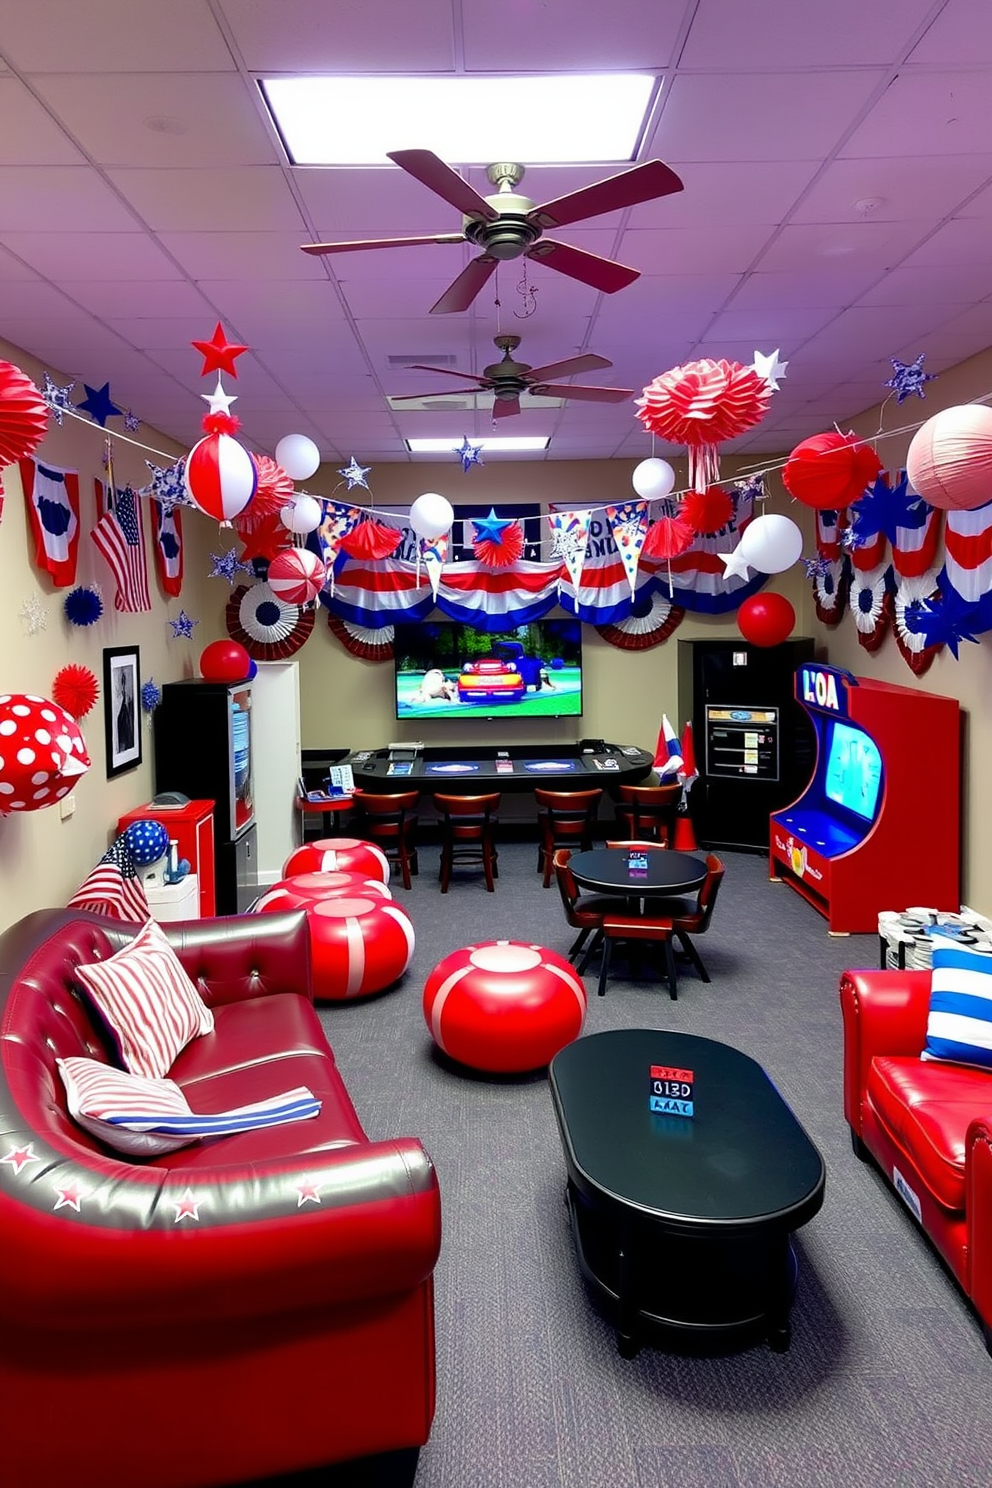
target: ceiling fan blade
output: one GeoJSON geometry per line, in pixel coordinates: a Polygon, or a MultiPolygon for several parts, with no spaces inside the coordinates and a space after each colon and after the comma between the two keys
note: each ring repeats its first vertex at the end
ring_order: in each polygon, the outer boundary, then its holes
{"type": "Polygon", "coordinates": [[[435,399],[462,394],[477,396],[482,389],[476,387],[464,387],[456,389],[433,389],[428,392],[402,395],[390,395],[391,402],[425,399],[435,399]]]}
{"type": "Polygon", "coordinates": [[[683,189],[683,182],[669,167],[658,159],[633,167],[619,174],[536,207],[528,216],[529,220],[546,229],[559,227],[675,193],[683,189]]]}
{"type": "Polygon", "coordinates": [[[386,152],[390,159],[455,208],[467,216],[487,221],[495,220],[500,214],[456,172],[431,151],[423,149],[386,152]]]}
{"type": "Polygon", "coordinates": [[[496,398],[493,404],[492,414],[494,419],[497,419],[519,414],[521,410],[519,396],[511,400],[496,398]]]}
{"type": "Polygon", "coordinates": [[[466,241],[464,235],[459,233],[369,240],[360,240],[330,243],[305,244],[301,245],[302,251],[319,256],[356,250],[364,250],[436,243],[462,243],[466,241]]]}
{"type": "Polygon", "coordinates": [[[608,359],[594,354],[583,354],[575,357],[529,369],[525,377],[528,382],[541,381],[542,383],[556,377],[571,376],[579,373],[610,368],[613,364],[608,359]]]}
{"type": "Polygon", "coordinates": [[[626,287],[640,277],[639,271],[568,245],[542,238],[529,250],[526,256],[533,259],[605,293],[614,293],[626,287]]]}
{"type": "Polygon", "coordinates": [[[488,380],[482,376],[443,367],[424,364],[410,364],[410,370],[421,370],[462,379],[468,378],[477,382],[481,385],[485,385],[488,380]]]}
{"type": "Polygon", "coordinates": [[[444,314],[460,312],[468,308],[485,285],[498,266],[498,260],[483,255],[471,261],[461,274],[457,277],[431,309],[430,314],[444,314]]]}
{"type": "Polygon", "coordinates": [[[634,396],[634,390],[619,388],[564,384],[539,384],[531,386],[531,392],[537,396],[543,396],[584,401],[607,402],[624,402],[634,396]]]}

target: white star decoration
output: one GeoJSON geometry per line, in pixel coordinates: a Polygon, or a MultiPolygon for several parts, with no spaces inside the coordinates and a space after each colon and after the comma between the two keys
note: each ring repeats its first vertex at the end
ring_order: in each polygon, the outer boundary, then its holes
{"type": "Polygon", "coordinates": [[[55,384],[47,369],[44,374],[44,385],[41,391],[43,400],[59,426],[63,425],[64,412],[73,410],[74,406],[69,400],[69,395],[76,385],[74,381],[60,387],[55,384]]]}
{"type": "Polygon", "coordinates": [[[12,1147],[0,1160],[0,1164],[8,1164],[12,1167],[15,1174],[19,1174],[29,1163],[42,1161],[40,1157],[33,1152],[33,1144],[29,1142],[26,1146],[18,1147],[12,1147]]]}
{"type": "Polygon", "coordinates": [[[725,565],[724,581],[736,576],[746,580],[750,577],[750,568],[739,546],[729,553],[721,553],[717,555],[725,565]]]}
{"type": "Polygon", "coordinates": [[[348,466],[339,469],[337,473],[347,481],[347,490],[351,490],[355,485],[368,489],[366,478],[372,467],[362,467],[352,455],[348,466]]]}
{"type": "Polygon", "coordinates": [[[160,503],[165,513],[171,512],[174,507],[181,505],[191,506],[192,504],[186,492],[183,475],[185,459],[181,458],[171,467],[160,467],[147,460],[146,465],[152,473],[152,478],[149,484],[141,489],[139,494],[148,495],[160,503]]]}
{"type": "Polygon", "coordinates": [[[772,390],[779,390],[779,379],[784,379],[785,373],[789,363],[779,361],[779,348],[772,353],[767,355],[756,350],[751,368],[756,374],[767,382],[772,390]]]}
{"type": "Polygon", "coordinates": [[[47,629],[47,612],[38,595],[33,595],[23,602],[18,613],[25,626],[26,634],[33,636],[47,629]]]}
{"type": "Polygon", "coordinates": [[[212,578],[217,577],[224,578],[233,586],[238,573],[242,571],[249,573],[254,572],[249,564],[240,561],[236,549],[232,548],[223,554],[210,553],[210,558],[213,566],[207,577],[212,578]]]}
{"type": "Polygon", "coordinates": [[[218,372],[217,384],[213,393],[201,394],[201,398],[207,402],[211,413],[222,412],[229,415],[231,404],[237,400],[237,395],[227,395],[223,385],[221,376],[218,372]]]}

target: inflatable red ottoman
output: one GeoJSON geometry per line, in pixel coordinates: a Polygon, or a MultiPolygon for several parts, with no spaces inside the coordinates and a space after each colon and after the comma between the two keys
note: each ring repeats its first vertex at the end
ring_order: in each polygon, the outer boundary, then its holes
{"type": "Polygon", "coordinates": [[[270,887],[255,904],[255,912],[277,912],[287,909],[307,908],[311,903],[328,898],[354,894],[370,894],[378,898],[392,899],[391,889],[377,879],[370,879],[361,874],[344,872],[298,874],[283,879],[270,887]]]}
{"type": "Polygon", "coordinates": [[[299,847],[290,855],[283,867],[283,878],[305,873],[341,871],[360,874],[365,878],[374,878],[388,884],[390,875],[389,865],[384,853],[374,844],[356,838],[339,837],[314,840],[299,847]]]}
{"type": "Polygon", "coordinates": [[[494,941],[466,947],[444,958],[431,972],[424,989],[424,1016],[436,1045],[452,1059],[476,1069],[497,1073],[522,1072],[545,1066],[557,1052],[581,1033],[586,1013],[586,993],[581,979],[567,959],[545,947],[509,941],[494,941]]]}
{"type": "Polygon", "coordinates": [[[385,989],[403,975],[412,960],[415,944],[413,925],[407,912],[393,901],[360,891],[353,894],[310,902],[304,905],[311,933],[312,974],[314,999],[335,1001],[364,996],[385,989]]]}

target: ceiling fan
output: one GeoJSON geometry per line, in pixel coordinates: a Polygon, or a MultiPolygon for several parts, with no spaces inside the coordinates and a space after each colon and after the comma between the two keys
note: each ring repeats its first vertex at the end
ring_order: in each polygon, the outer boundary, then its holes
{"type": "Polygon", "coordinates": [[[462,232],[435,235],[302,245],[303,251],[318,256],[358,250],[433,243],[472,243],[483,251],[471,261],[431,309],[431,314],[454,313],[468,308],[501,262],[527,256],[607,294],[616,292],[639,278],[638,270],[542,236],[545,231],[681,191],[684,183],[665,163],[656,160],[637,165],[617,175],[539,206],[515,190],[524,174],[523,166],[501,162],[488,167],[487,176],[498,192],[485,198],[430,150],[390,151],[388,157],[463,214],[462,232]]]}
{"type": "MultiPolygon", "coordinates": [[[[502,359],[484,368],[480,375],[414,363],[413,370],[423,370],[472,381],[476,386],[449,390],[451,394],[490,392],[494,394],[493,415],[495,419],[520,413],[520,396],[525,390],[540,396],[600,402],[622,402],[634,396],[632,389],[553,383],[552,378],[573,376],[578,373],[608,368],[613,365],[608,359],[591,353],[577,356],[535,368],[513,359],[512,355],[522,340],[516,333],[494,336],[494,343],[503,353],[502,359]]],[[[392,398],[393,402],[448,395],[418,393],[392,398]]]]}

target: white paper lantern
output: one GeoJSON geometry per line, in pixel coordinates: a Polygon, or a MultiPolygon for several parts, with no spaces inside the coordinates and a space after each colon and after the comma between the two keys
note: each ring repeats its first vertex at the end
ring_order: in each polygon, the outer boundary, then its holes
{"type": "Polygon", "coordinates": [[[632,486],[637,495],[644,499],[652,500],[667,497],[674,489],[676,478],[675,472],[669,463],[655,456],[641,461],[632,472],[632,486]]]}
{"type": "Polygon", "coordinates": [[[275,457],[277,462],[292,480],[305,480],[314,474],[320,463],[320,454],[317,446],[309,437],[299,434],[288,434],[281,439],[276,446],[275,457]]]}
{"type": "Polygon", "coordinates": [[[771,513],[756,518],[745,528],[740,540],[739,549],[749,565],[759,572],[769,574],[783,572],[797,562],[802,553],[803,539],[801,529],[789,518],[780,514],[771,513]]]}
{"type": "Polygon", "coordinates": [[[436,493],[424,493],[413,502],[410,511],[410,526],[421,537],[428,540],[435,539],[450,530],[454,517],[453,508],[447,499],[436,493]]]}
{"type": "Polygon", "coordinates": [[[320,502],[314,497],[307,495],[300,495],[280,510],[280,520],[292,533],[304,535],[316,530],[321,521],[322,513],[320,502]]]}

